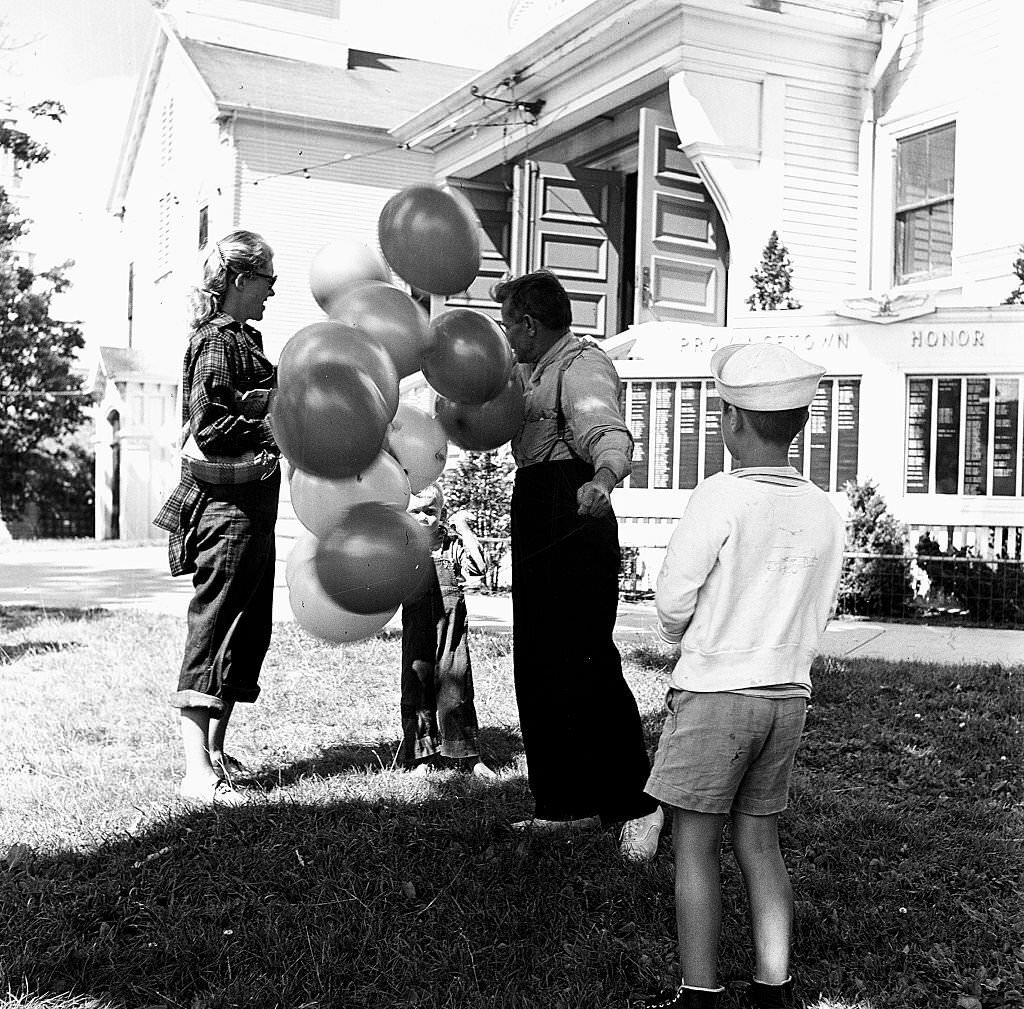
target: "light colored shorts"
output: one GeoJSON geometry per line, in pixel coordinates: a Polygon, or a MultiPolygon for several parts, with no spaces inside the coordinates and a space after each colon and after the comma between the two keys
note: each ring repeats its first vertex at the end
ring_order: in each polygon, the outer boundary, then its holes
{"type": "Polygon", "coordinates": [[[804,697],[772,699],[725,692],[699,693],[671,688],[666,697],[667,716],[645,792],[664,803],[690,811],[725,815],[732,811],[753,815],[771,815],[785,810],[794,759],[803,729],[807,703],[804,697]]]}

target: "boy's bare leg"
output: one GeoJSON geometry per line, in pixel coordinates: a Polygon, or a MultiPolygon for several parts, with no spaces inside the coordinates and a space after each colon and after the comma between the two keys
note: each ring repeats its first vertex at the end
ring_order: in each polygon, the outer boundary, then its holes
{"type": "Polygon", "coordinates": [[[217,774],[211,762],[208,746],[211,723],[211,710],[203,707],[187,707],[181,709],[180,721],[185,763],[184,781],[187,787],[201,787],[217,779],[217,774]]]}
{"type": "Polygon", "coordinates": [[[743,875],[748,897],[755,951],[755,979],[765,984],[776,985],[785,983],[789,976],[789,961],[793,914],[793,900],[791,882],[779,847],[777,815],[760,816],[733,813],[732,836],[734,851],[743,875]]]}
{"type": "Polygon", "coordinates": [[[210,712],[208,735],[208,746],[209,756],[212,766],[216,768],[223,758],[224,742],[227,727],[233,710],[234,702],[229,700],[224,702],[223,710],[219,712],[214,711],[210,712]]]}
{"type": "Polygon", "coordinates": [[[717,956],[721,920],[720,847],[725,815],[700,813],[676,808],[674,812],[673,839],[675,862],[675,897],[678,945],[683,981],[688,986],[713,989],[717,987],[717,956]]]}

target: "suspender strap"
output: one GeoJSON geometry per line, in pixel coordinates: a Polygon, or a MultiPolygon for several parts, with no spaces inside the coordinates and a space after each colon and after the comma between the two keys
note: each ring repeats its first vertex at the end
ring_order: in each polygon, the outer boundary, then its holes
{"type": "Polygon", "coordinates": [[[566,439],[566,429],[567,423],[562,404],[562,390],[564,374],[573,363],[583,355],[587,345],[583,345],[573,354],[564,360],[560,366],[558,372],[556,388],[556,439],[544,460],[548,462],[555,443],[562,442],[574,458],[585,461],[573,448],[566,439]]]}

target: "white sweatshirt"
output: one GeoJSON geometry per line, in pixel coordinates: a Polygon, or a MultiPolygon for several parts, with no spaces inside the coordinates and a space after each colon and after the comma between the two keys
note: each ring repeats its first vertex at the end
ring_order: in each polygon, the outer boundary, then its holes
{"type": "Polygon", "coordinates": [[[672,536],[657,582],[656,597],[660,637],[668,644],[681,643],[681,654],[672,676],[673,687],[699,692],[738,690],[782,684],[801,684],[810,689],[810,667],[836,600],[844,540],[843,521],[825,494],[790,467],[745,468],[712,476],[696,487],[672,536]]]}

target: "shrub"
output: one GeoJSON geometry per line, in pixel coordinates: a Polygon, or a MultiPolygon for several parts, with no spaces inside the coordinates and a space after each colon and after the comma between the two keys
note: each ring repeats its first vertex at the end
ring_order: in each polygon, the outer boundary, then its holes
{"type": "Polygon", "coordinates": [[[1024,571],[1020,563],[986,561],[968,547],[941,552],[937,543],[926,534],[917,543],[918,566],[923,569],[929,580],[928,601],[942,600],[968,611],[973,621],[984,624],[1017,625],[1024,623],[1024,571]]]}
{"type": "Polygon", "coordinates": [[[839,612],[854,615],[889,617],[903,617],[911,610],[913,598],[913,588],[910,559],[903,556],[906,540],[906,528],[889,513],[884,500],[874,484],[869,480],[862,483],[848,482],[846,490],[850,505],[847,527],[847,552],[858,556],[848,558],[844,564],[839,593],[839,612]]]}

